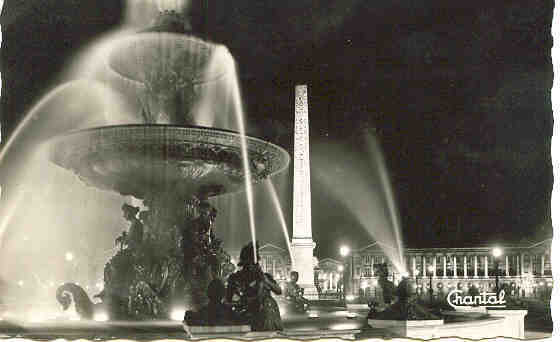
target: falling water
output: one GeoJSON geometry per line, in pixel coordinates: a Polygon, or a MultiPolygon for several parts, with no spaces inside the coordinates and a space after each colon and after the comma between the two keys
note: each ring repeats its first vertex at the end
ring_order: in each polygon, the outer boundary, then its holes
{"type": "Polygon", "coordinates": [[[287,226],[281,205],[275,188],[273,183],[272,183],[271,179],[267,179],[266,184],[270,195],[273,200],[275,208],[283,230],[283,233],[288,251],[290,256],[291,265],[294,265],[294,260],[290,243],[289,235],[287,226]]]}
{"type": "Polygon", "coordinates": [[[236,72],[234,72],[235,77],[229,78],[232,80],[233,100],[237,121],[239,128],[239,132],[241,136],[241,147],[243,163],[243,167],[245,176],[245,188],[248,205],[249,215],[249,219],[253,249],[253,254],[254,262],[257,262],[256,230],[255,226],[254,209],[252,183],[251,175],[248,156],[247,143],[245,128],[244,115],[241,100],[241,96],[236,72]]]}
{"type": "Polygon", "coordinates": [[[236,77],[235,72],[235,64],[231,55],[225,46],[217,45],[215,50],[205,70],[205,75],[225,75],[225,77],[217,80],[208,86],[204,87],[200,92],[200,96],[192,111],[195,124],[199,126],[211,127],[231,130],[235,130],[238,125],[234,119],[236,118],[235,109],[232,104],[236,95],[232,90],[231,82],[228,78],[236,77]]]}
{"type": "Polygon", "coordinates": [[[24,197],[22,192],[18,191],[13,199],[8,203],[7,207],[3,208],[3,214],[0,220],[0,247],[2,247],[4,233],[9,223],[13,217],[23,198],[24,197]]]}
{"type": "Polygon", "coordinates": [[[12,145],[19,135],[24,129],[31,121],[36,115],[43,106],[56,96],[66,89],[70,87],[75,83],[69,82],[56,87],[51,91],[36,104],[32,108],[25,116],[23,120],[19,123],[14,131],[9,138],[4,146],[0,151],[0,165],[1,167],[5,156],[9,151],[12,145]]]}
{"type": "MultiPolygon", "coordinates": [[[[62,95],[64,91],[69,91],[73,89],[79,90],[83,86],[87,91],[88,98],[81,103],[81,107],[86,106],[84,102],[90,100],[94,102],[98,100],[100,106],[98,112],[93,115],[79,118],[64,117],[52,118],[55,122],[56,127],[50,127],[51,132],[43,127],[37,128],[41,131],[27,132],[36,137],[47,138],[53,135],[62,133],[71,129],[84,128],[91,124],[110,121],[109,123],[130,123],[130,118],[125,114],[129,112],[123,109],[125,105],[114,92],[101,83],[93,80],[75,80],[67,82],[56,87],[45,95],[41,100],[36,103],[17,126],[6,143],[0,151],[0,167],[13,144],[31,124],[43,112],[44,108],[49,102],[62,95]],[[70,124],[74,124],[78,127],[69,127],[70,124]]],[[[70,103],[70,99],[65,102],[70,103]]]]}
{"type": "MultiPolygon", "coordinates": [[[[223,79],[218,83],[224,84],[225,90],[224,96],[228,99],[227,105],[231,100],[233,114],[235,118],[240,137],[244,177],[244,182],[249,214],[249,220],[253,250],[254,261],[257,262],[256,233],[254,210],[254,201],[251,175],[249,162],[243,106],[242,104],[241,95],[235,62],[228,50],[224,47],[219,46],[215,49],[206,71],[211,71],[224,68],[223,69],[227,70],[223,79]]],[[[210,114],[207,107],[209,97],[206,95],[207,99],[202,99],[197,111],[196,112],[200,113],[195,119],[195,123],[199,124],[202,122],[206,124],[210,124],[214,122],[214,118],[204,118],[210,114]]],[[[229,110],[228,106],[221,108],[227,112],[229,110]]],[[[211,94],[209,98],[214,98],[211,94]]]]}

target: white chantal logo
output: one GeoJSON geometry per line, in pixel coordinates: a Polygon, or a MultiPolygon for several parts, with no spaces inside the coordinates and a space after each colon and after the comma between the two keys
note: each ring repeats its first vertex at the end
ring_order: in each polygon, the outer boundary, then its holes
{"type": "Polygon", "coordinates": [[[478,295],[473,296],[469,295],[463,296],[461,290],[456,289],[449,292],[447,296],[447,300],[450,305],[455,308],[463,306],[473,306],[488,307],[501,308],[506,307],[505,292],[506,291],[502,290],[497,294],[492,292],[483,292],[478,295]]]}

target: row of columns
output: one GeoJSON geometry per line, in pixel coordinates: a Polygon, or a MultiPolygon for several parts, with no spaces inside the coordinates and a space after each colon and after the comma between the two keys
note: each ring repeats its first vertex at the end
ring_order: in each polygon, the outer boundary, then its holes
{"type": "MultiPolygon", "coordinates": [[[[516,275],[521,275],[525,273],[523,260],[525,259],[525,253],[521,253],[520,255],[515,255],[513,256],[516,267],[516,275]]],[[[468,255],[463,255],[463,278],[468,278],[468,255]]],[[[421,258],[422,262],[422,270],[421,274],[423,278],[427,276],[426,257],[422,254],[421,258]]],[[[453,272],[453,277],[457,279],[457,256],[452,256],[453,272]]],[[[484,255],[484,277],[488,278],[488,256],[484,255]]],[[[509,256],[505,254],[505,275],[510,277],[509,270],[509,256]]],[[[478,278],[478,257],[474,257],[474,278],[478,278]]],[[[541,265],[540,270],[541,276],[544,276],[545,264],[545,257],[544,253],[541,257],[541,265]]],[[[443,257],[443,277],[447,277],[447,258],[443,257]]],[[[416,257],[412,256],[412,265],[413,273],[417,268],[416,257]]],[[[433,267],[437,272],[437,257],[433,256],[433,267]]],[[[436,273],[433,277],[437,277],[436,273]]]]}
{"type": "Polygon", "coordinates": [[[337,288],[338,283],[340,280],[341,274],[338,272],[331,271],[327,273],[322,274],[327,276],[324,278],[320,278],[319,281],[324,287],[323,290],[336,290],[337,288]]]}

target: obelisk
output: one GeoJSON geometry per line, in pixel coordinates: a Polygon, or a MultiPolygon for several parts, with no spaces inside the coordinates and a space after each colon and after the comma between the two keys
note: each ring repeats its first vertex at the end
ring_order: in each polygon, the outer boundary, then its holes
{"type": "Polygon", "coordinates": [[[314,261],[313,252],[315,244],[312,238],[311,211],[310,161],[309,154],[309,135],[308,112],[307,89],[307,85],[297,85],[295,89],[295,102],[294,155],[293,214],[292,251],[294,258],[294,264],[291,268],[299,273],[299,285],[304,288],[304,297],[311,299],[316,299],[318,295],[314,282],[314,261]]]}

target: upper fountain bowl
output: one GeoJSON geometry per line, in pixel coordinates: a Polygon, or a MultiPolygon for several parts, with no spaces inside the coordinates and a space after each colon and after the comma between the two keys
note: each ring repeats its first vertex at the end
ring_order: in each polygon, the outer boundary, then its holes
{"type": "Polygon", "coordinates": [[[111,83],[124,93],[132,91],[137,98],[142,107],[145,123],[154,123],[188,125],[193,125],[192,113],[195,104],[206,91],[228,76],[234,76],[235,70],[233,58],[226,47],[208,42],[195,37],[184,34],[165,32],[142,32],[119,40],[112,49],[108,56],[107,63],[111,83]]]}
{"type": "MultiPolygon", "coordinates": [[[[72,132],[52,139],[49,143],[50,160],[57,165],[74,172],[86,183],[95,187],[142,199],[153,193],[169,192],[184,198],[194,195],[202,198],[206,198],[243,189],[244,179],[241,146],[241,136],[236,132],[199,127],[188,127],[168,125],[122,125],[102,127],[72,132]]],[[[250,172],[252,182],[257,183],[287,168],[290,158],[285,150],[275,145],[253,137],[246,137],[250,172]]]]}

